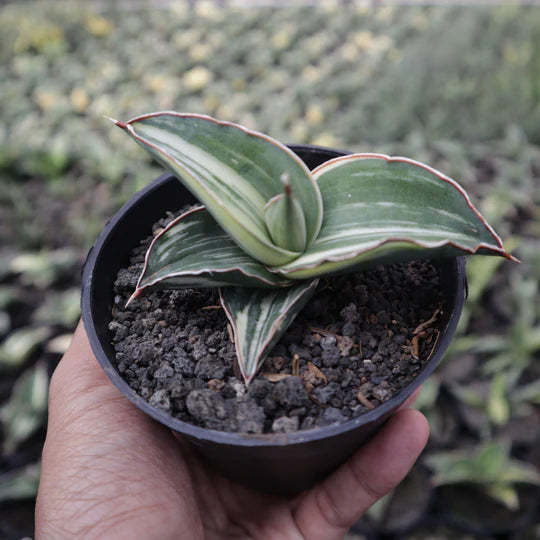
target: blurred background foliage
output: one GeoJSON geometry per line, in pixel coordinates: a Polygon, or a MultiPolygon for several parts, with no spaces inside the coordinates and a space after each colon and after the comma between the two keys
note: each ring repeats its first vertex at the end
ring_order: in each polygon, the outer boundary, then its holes
{"type": "Polygon", "coordinates": [[[519,265],[483,257],[468,262],[469,299],[458,334],[441,368],[427,383],[418,403],[433,425],[428,450],[403,485],[376,505],[356,528],[356,537],[437,538],[540,538],[538,496],[540,453],[540,291],[540,8],[517,5],[404,7],[380,2],[331,1],[255,7],[248,2],[218,1],[91,2],[34,0],[0,5],[0,394],[0,538],[15,538],[32,533],[31,517],[44,435],[48,378],[68,343],[79,314],[79,273],[86,253],[105,222],[127,198],[161,172],[134,144],[102,118],[104,114],[123,119],[153,110],[170,109],[203,113],[238,122],[287,142],[322,144],[354,151],[376,151],[410,156],[441,169],[461,183],[523,264],[519,265]]]}

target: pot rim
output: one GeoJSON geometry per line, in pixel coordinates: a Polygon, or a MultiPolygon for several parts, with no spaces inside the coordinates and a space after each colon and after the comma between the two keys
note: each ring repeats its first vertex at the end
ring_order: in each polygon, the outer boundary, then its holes
{"type": "MultiPolygon", "coordinates": [[[[134,404],[151,417],[173,430],[190,437],[195,444],[199,441],[209,441],[220,444],[250,447],[258,446],[265,447],[294,445],[332,437],[378,420],[394,411],[431,375],[441,359],[456,330],[466,293],[465,256],[455,257],[457,285],[453,309],[448,322],[437,344],[437,350],[429,359],[416,378],[386,402],[367,412],[340,424],[320,427],[286,433],[253,434],[226,432],[196,426],[173,417],[169,414],[152,406],[132,389],[117,371],[104,350],[93,320],[93,291],[95,284],[92,277],[102,251],[108,243],[111,233],[124,216],[144,198],[175,177],[171,173],[166,173],[161,175],[129,199],[105,225],[93,246],[89,250],[82,272],[82,290],[81,305],[83,322],[93,351],[99,363],[113,384],[134,404]]],[[[292,151],[301,150],[333,157],[349,153],[329,148],[312,145],[287,145],[292,151]]]]}

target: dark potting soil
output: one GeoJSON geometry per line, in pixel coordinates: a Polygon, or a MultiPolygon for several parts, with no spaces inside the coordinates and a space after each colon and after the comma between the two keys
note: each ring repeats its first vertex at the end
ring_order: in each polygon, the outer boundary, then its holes
{"type": "Polygon", "coordinates": [[[116,354],[116,367],[131,387],[153,406],[194,425],[223,431],[252,433],[287,432],[339,423],[360,415],[385,402],[406,385],[421,371],[436,341],[438,332],[433,321],[441,303],[438,272],[430,262],[418,261],[378,267],[368,271],[320,280],[317,292],[282,337],[259,372],[247,388],[234,369],[235,351],[231,336],[231,330],[215,289],[160,291],[148,293],[124,307],[135,287],[150,237],[133,252],[129,267],[119,272],[115,285],[113,319],[109,325],[116,354]]]}

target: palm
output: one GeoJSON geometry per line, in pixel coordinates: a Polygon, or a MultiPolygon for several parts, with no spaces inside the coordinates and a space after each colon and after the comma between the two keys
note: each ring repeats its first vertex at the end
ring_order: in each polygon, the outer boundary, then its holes
{"type": "Polygon", "coordinates": [[[378,437],[324,483],[298,497],[287,499],[263,495],[234,484],[208,468],[170,433],[129,403],[109,381],[94,358],[81,326],[68,353],[59,366],[51,384],[49,430],[44,452],[42,477],[36,510],[36,538],[82,537],[87,538],[198,538],[221,539],[230,538],[315,539],[340,538],[370,504],[401,480],[423,447],[427,434],[426,422],[416,411],[401,411],[401,422],[394,422],[378,437]],[[399,442],[399,456],[391,450],[397,438],[399,442]]]}

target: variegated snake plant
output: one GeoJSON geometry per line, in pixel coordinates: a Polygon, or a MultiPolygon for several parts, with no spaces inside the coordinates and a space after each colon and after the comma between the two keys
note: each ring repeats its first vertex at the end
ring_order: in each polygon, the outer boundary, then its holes
{"type": "Polygon", "coordinates": [[[125,122],[110,119],[125,131],[180,180],[204,205],[181,214],[154,238],[146,254],[144,267],[130,302],[147,289],[218,287],[222,305],[233,329],[238,364],[247,385],[283,333],[314,293],[321,275],[356,271],[368,265],[422,258],[448,257],[464,254],[498,255],[515,260],[505,250],[499,237],[474,206],[461,186],[443,173],[412,159],[369,153],[348,155],[327,161],[311,172],[298,156],[277,140],[233,123],[221,121],[202,115],[167,111],[142,115],[125,122]]]}

